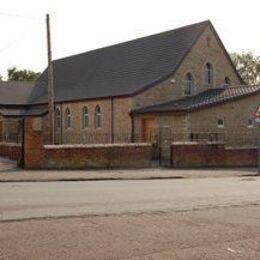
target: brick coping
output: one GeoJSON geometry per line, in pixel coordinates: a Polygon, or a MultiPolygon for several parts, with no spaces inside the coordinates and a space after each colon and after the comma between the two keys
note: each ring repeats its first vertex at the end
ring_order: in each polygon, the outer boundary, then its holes
{"type": "Polygon", "coordinates": [[[140,147],[151,146],[151,144],[147,143],[118,143],[114,144],[75,144],[57,145],[44,145],[44,148],[47,149],[64,149],[81,148],[99,148],[116,147],[140,147]]]}
{"type": "Polygon", "coordinates": [[[8,146],[17,147],[21,147],[21,144],[13,143],[4,142],[0,142],[0,146],[8,146]]]}
{"type": "Polygon", "coordinates": [[[172,142],[172,145],[202,145],[217,144],[226,144],[223,142],[219,141],[215,141],[209,142],[211,141],[182,141],[184,142],[179,141],[177,142],[172,142]]]}
{"type": "Polygon", "coordinates": [[[256,146],[246,146],[242,147],[244,146],[240,147],[235,147],[229,146],[227,147],[226,145],[225,150],[249,150],[254,149],[252,150],[257,149],[259,148],[256,146]]]}

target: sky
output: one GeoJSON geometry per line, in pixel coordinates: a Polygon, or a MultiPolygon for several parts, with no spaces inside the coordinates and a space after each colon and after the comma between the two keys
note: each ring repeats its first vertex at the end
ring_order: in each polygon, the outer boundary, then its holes
{"type": "Polygon", "coordinates": [[[29,69],[41,72],[47,65],[47,53],[45,15],[49,12],[51,19],[52,52],[54,60],[60,58],[114,44],[161,32],[209,19],[213,24],[224,44],[229,52],[243,52],[251,51],[256,55],[260,55],[260,0],[211,0],[106,0],[22,0],[1,0],[0,27],[1,31],[0,46],[0,74],[6,78],[7,69],[13,66],[23,69],[29,69]]]}

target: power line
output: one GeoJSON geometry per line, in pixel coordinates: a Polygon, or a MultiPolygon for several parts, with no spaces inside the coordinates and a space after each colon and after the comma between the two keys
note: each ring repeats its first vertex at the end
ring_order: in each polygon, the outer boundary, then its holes
{"type": "MultiPolygon", "coordinates": [[[[33,17],[17,14],[12,13],[0,12],[0,16],[4,16],[13,18],[22,19],[33,20],[39,22],[43,22],[44,20],[43,18],[39,18],[33,17]]],[[[20,36],[22,36],[26,33],[23,31],[20,35],[13,40],[8,43],[4,47],[0,49],[0,53],[2,53],[9,49],[10,48],[18,42],[19,42],[25,38],[20,36]]]]}
{"type": "Polygon", "coordinates": [[[0,47],[0,54],[4,53],[7,50],[11,48],[17,44],[19,43],[19,44],[24,41],[28,39],[29,32],[28,30],[24,30],[18,34],[12,39],[7,42],[1,49],[0,47]]]}
{"type": "Polygon", "coordinates": [[[42,18],[40,18],[28,16],[17,14],[12,13],[0,12],[0,16],[4,16],[14,18],[24,19],[31,20],[40,21],[44,21],[44,19],[42,18]]]}

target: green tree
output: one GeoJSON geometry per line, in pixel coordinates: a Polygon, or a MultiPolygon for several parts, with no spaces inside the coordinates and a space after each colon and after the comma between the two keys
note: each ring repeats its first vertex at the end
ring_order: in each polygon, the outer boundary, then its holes
{"type": "Polygon", "coordinates": [[[12,67],[7,70],[8,72],[8,81],[35,81],[39,78],[40,74],[39,72],[35,72],[31,70],[23,69],[24,70],[19,70],[15,67],[12,67]]]}
{"type": "Polygon", "coordinates": [[[231,58],[236,68],[244,81],[248,84],[256,84],[260,82],[260,56],[254,56],[251,52],[243,53],[231,53],[231,58]]]}

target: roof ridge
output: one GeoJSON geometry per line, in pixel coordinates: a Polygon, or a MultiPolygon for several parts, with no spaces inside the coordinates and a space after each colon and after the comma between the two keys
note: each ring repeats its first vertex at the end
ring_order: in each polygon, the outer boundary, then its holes
{"type": "Polygon", "coordinates": [[[203,21],[187,25],[179,27],[165,31],[152,34],[137,38],[117,43],[102,47],[90,50],[84,52],[78,53],[60,58],[54,60],[54,62],[59,61],[65,60],[65,59],[82,55],[110,48],[119,46],[125,44],[131,43],[137,41],[147,38],[158,36],[172,32],[179,30],[186,29],[189,27],[198,26],[198,25],[207,24],[211,24],[211,22],[209,19],[203,21]]]}

